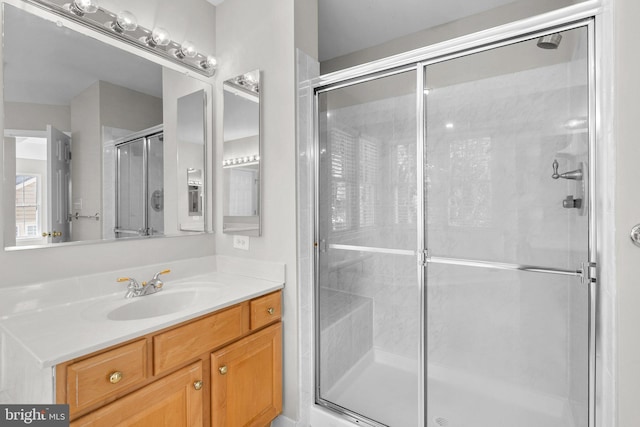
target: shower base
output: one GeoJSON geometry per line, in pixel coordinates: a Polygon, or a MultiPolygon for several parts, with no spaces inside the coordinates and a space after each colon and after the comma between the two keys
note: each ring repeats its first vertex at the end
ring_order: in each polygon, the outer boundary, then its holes
{"type": "MultiPolygon", "coordinates": [[[[437,366],[429,366],[428,409],[426,427],[581,427],[586,426],[586,408],[558,396],[548,395],[501,383],[474,378],[437,366]]],[[[418,427],[418,396],[419,384],[416,362],[383,352],[372,350],[364,357],[331,388],[323,397],[328,401],[392,427],[418,427]]],[[[315,404],[311,411],[311,427],[353,427],[354,424],[315,404]]]]}

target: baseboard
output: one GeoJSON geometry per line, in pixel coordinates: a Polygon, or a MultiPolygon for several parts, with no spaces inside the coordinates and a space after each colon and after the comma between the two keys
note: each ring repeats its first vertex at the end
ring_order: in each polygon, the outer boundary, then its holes
{"type": "Polygon", "coordinates": [[[280,415],[271,423],[271,427],[296,427],[296,422],[282,415],[280,415]]]}

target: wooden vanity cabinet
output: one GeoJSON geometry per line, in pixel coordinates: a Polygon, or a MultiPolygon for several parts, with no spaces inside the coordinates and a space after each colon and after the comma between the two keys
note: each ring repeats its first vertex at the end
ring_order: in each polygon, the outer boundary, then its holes
{"type": "Polygon", "coordinates": [[[201,362],[196,362],[146,386],[82,417],[70,423],[70,427],[120,427],[147,426],[198,427],[203,426],[203,405],[204,401],[202,387],[202,381],[203,375],[201,362]]]}
{"type": "Polygon", "coordinates": [[[248,426],[265,427],[282,411],[282,322],[278,323],[247,337],[212,354],[211,361],[212,389],[211,393],[212,427],[241,427],[248,426]]]}
{"type": "Polygon", "coordinates": [[[282,346],[281,291],[277,291],[198,318],[56,366],[56,402],[70,404],[71,426],[201,427],[262,427],[268,425],[282,410],[282,346]]]}

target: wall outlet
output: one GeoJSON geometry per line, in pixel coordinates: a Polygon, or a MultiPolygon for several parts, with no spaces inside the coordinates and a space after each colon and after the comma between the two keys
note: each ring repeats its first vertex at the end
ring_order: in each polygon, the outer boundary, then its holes
{"type": "Polygon", "coordinates": [[[235,248],[244,250],[248,251],[249,249],[249,236],[234,235],[233,240],[233,247],[235,248]]]}

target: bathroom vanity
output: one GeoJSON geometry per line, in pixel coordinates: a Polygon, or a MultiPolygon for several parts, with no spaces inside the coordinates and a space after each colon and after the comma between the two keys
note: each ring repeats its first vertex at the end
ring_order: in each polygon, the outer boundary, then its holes
{"type": "MultiPolygon", "coordinates": [[[[3,403],[68,403],[71,426],[158,425],[185,426],[267,426],[282,410],[282,281],[272,275],[269,280],[217,271],[172,281],[168,277],[162,291],[152,295],[125,299],[122,284],[116,284],[119,293],[111,291],[105,295],[78,295],[78,286],[97,279],[80,277],[77,283],[55,283],[22,289],[21,301],[29,303],[25,295],[38,290],[46,294],[39,300],[30,300],[31,308],[14,304],[13,312],[3,307],[4,316],[0,319],[3,359],[0,393],[3,403]],[[75,301],[61,303],[63,296],[47,298],[57,291],[77,296],[75,301]]],[[[190,271],[179,264],[173,271],[190,271]]],[[[117,275],[110,273],[99,276],[106,278],[117,275]]]]}
{"type": "Polygon", "coordinates": [[[112,426],[127,421],[135,424],[158,425],[157,420],[170,420],[171,426],[188,426],[209,425],[209,418],[212,426],[245,425],[267,426],[280,412],[282,405],[282,356],[281,291],[276,291],[178,325],[56,366],[56,402],[70,404],[70,414],[73,426],[112,426]]]}

